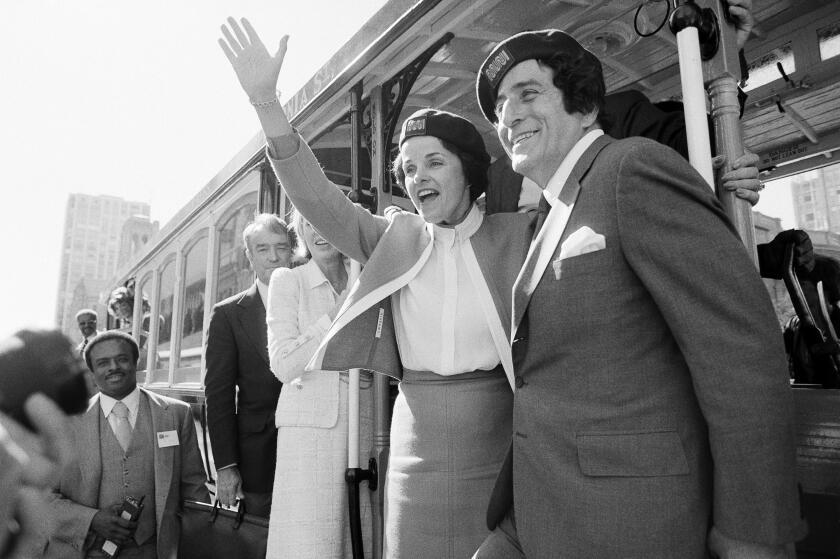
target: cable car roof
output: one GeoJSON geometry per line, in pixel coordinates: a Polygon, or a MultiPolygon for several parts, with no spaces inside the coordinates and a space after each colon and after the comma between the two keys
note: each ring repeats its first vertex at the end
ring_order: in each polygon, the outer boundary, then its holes
{"type": "MultiPolygon", "coordinates": [[[[468,3],[452,0],[390,1],[329,61],[312,78],[286,105],[305,134],[312,138],[334,123],[347,110],[346,93],[352,85],[362,79],[365,92],[389,79],[447,31],[455,36],[433,56],[412,88],[402,116],[419,107],[433,106],[461,113],[485,129],[487,145],[499,156],[501,152],[477,107],[473,90],[476,70],[495,43],[521,30],[554,27],[571,33],[603,61],[608,92],[636,88],[655,101],[681,98],[675,38],[666,25],[649,37],[640,37],[634,28],[652,32],[666,16],[667,0],[516,0],[480,0],[468,3]]],[[[783,165],[807,155],[829,154],[840,146],[840,91],[836,86],[840,72],[840,57],[825,54],[840,51],[840,3],[830,0],[754,0],[755,30],[744,51],[749,62],[754,63],[743,120],[745,146],[762,156],[761,168],[778,175],[786,172],[783,165]],[[784,76],[774,66],[782,57],[784,76]],[[751,85],[769,78],[773,80],[757,87],[751,85]],[[796,65],[790,64],[790,52],[796,65]]],[[[801,163],[789,167],[787,172],[802,167],[801,163]]]]}

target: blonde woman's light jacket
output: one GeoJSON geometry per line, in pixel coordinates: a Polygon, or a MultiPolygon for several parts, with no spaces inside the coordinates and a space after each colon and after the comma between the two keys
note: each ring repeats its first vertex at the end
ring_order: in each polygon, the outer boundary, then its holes
{"type": "MultiPolygon", "coordinates": [[[[427,260],[432,248],[429,225],[418,215],[391,208],[382,216],[378,216],[349,201],[339,187],[328,180],[309,147],[301,140],[298,152],[286,159],[271,159],[272,166],[283,188],[295,206],[324,238],[349,257],[362,263],[364,267],[359,278],[308,365],[306,369],[339,370],[362,368],[401,378],[402,369],[396,343],[390,297],[414,278],[427,260]]],[[[465,250],[465,258],[475,258],[484,280],[478,282],[478,296],[508,379],[513,387],[513,370],[510,345],[511,303],[512,287],[527,252],[534,226],[534,217],[529,214],[505,214],[484,216],[480,229],[470,238],[470,250],[465,250]]]]}
{"type": "Polygon", "coordinates": [[[278,268],[272,273],[267,300],[268,349],[272,371],[285,387],[279,397],[275,417],[275,426],[313,427],[327,429],[333,428],[338,423],[340,399],[340,373],[335,371],[314,371],[306,374],[304,368],[331,323],[328,314],[334,305],[334,297],[331,286],[313,259],[307,263],[294,269],[278,268]]]}

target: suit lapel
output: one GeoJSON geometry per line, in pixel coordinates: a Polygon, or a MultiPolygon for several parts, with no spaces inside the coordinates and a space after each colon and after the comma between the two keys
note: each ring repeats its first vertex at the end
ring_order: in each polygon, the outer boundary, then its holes
{"type": "MultiPolygon", "coordinates": [[[[150,409],[152,424],[155,485],[156,515],[158,526],[161,526],[164,510],[172,481],[174,462],[174,450],[179,450],[173,446],[165,449],[160,448],[157,441],[157,434],[163,432],[177,430],[171,411],[166,403],[141,388],[141,396],[145,395],[150,409]]],[[[186,442],[179,440],[180,445],[186,442]]]]}
{"type": "Polygon", "coordinates": [[[512,389],[514,389],[514,375],[511,346],[508,340],[508,334],[503,325],[498,306],[490,290],[490,280],[486,280],[471,243],[464,243],[462,256],[467,264],[466,268],[476,290],[476,295],[486,319],[495,346],[499,354],[502,365],[512,389]]]}
{"type": "Polygon", "coordinates": [[[82,483],[81,487],[88,491],[91,503],[97,501],[102,472],[102,466],[100,442],[100,421],[105,420],[99,401],[99,394],[93,397],[86,413],[79,418],[77,435],[79,458],[79,465],[82,483]]]}
{"type": "Polygon", "coordinates": [[[560,192],[557,203],[552,207],[543,224],[538,223],[536,237],[532,243],[525,261],[513,288],[513,308],[511,334],[511,341],[515,337],[516,329],[520,323],[531,297],[562,237],[581,189],[582,180],[594,162],[601,150],[613,140],[607,136],[599,136],[580,157],[560,192]]]}
{"type": "Polygon", "coordinates": [[[511,340],[515,338],[516,329],[520,323],[532,295],[563,233],[571,215],[580,187],[579,182],[570,178],[564,186],[562,193],[568,195],[567,199],[571,198],[571,204],[566,204],[558,201],[552,208],[545,220],[530,248],[527,257],[513,288],[513,310],[511,332],[511,340]]]}
{"type": "Polygon", "coordinates": [[[266,318],[265,306],[261,299],[255,282],[237,303],[239,323],[244,332],[266,364],[269,365],[266,318]]]}

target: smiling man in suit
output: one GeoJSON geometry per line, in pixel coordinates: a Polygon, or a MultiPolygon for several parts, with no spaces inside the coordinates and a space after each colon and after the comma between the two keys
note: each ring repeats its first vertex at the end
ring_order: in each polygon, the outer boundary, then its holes
{"type": "Polygon", "coordinates": [[[492,533],[476,557],[703,558],[709,549],[726,557],[738,548],[753,557],[784,557],[801,530],[795,477],[793,406],[779,329],[767,293],[743,246],[707,183],[676,152],[644,138],[615,140],[603,134],[599,121],[605,89],[600,62],[566,33],[550,30],[521,33],[502,42],[490,53],[477,78],[477,95],[482,111],[494,126],[515,170],[543,188],[538,232],[514,287],[512,336],[516,387],[511,451],[494,490],[487,516],[492,533]]]}
{"type": "Polygon", "coordinates": [[[277,431],[274,422],[276,405],[282,385],[271,371],[269,363],[265,304],[270,277],[274,269],[289,266],[292,254],[286,224],[274,214],[260,214],[242,231],[246,255],[257,278],[250,288],[215,305],[211,314],[205,350],[206,372],[205,380],[209,434],[217,471],[217,496],[222,504],[233,505],[242,497],[249,513],[265,517],[269,516],[275,468],[277,431]]]}
{"type": "Polygon", "coordinates": [[[137,386],[136,373],[139,351],[136,341],[124,332],[113,330],[96,335],[86,346],[84,356],[101,393],[92,397],[86,414],[69,417],[73,446],[78,452],[78,461],[64,469],[50,509],[50,524],[54,528],[43,557],[56,559],[110,557],[103,550],[103,544],[109,541],[122,547],[118,557],[144,559],[177,559],[181,524],[178,515],[182,498],[207,502],[208,495],[190,407],[183,402],[157,395],[137,386]],[[119,516],[125,497],[141,498],[144,506],[137,520],[130,521],[119,516]]]}

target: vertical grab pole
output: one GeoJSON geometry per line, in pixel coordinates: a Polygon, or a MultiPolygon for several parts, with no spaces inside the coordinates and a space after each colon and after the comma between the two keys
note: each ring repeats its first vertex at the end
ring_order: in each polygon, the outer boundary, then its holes
{"type": "Polygon", "coordinates": [[[714,178],[706,112],[706,97],[703,78],[698,28],[700,24],[700,13],[695,4],[690,2],[675,9],[670,20],[671,31],[676,33],[681,83],[690,163],[706,181],[710,187],[714,190],[714,178]]]}
{"type": "MultiPolygon", "coordinates": [[[[733,76],[723,75],[711,81],[710,90],[712,105],[712,117],[714,125],[717,152],[726,156],[725,166],[720,170],[721,174],[732,169],[732,162],[744,153],[741,130],[739,119],[740,107],[738,96],[737,81],[733,76]]],[[[718,197],[757,267],[758,265],[752,207],[747,201],[737,197],[734,192],[719,189],[718,197]]]]}
{"type": "MultiPolygon", "coordinates": [[[[359,469],[359,411],[360,368],[349,369],[348,406],[349,419],[348,428],[348,468],[353,469],[359,469]]],[[[360,272],[360,265],[356,260],[351,261],[350,275],[348,279],[347,288],[351,288],[357,280],[360,272]]]]}
{"type": "MultiPolygon", "coordinates": [[[[348,404],[348,464],[345,474],[345,479],[348,485],[348,501],[352,555],[354,559],[364,559],[364,550],[361,521],[360,483],[364,480],[368,479],[367,472],[360,469],[359,464],[359,408],[360,368],[349,369],[348,404]]],[[[351,288],[358,278],[360,271],[359,262],[351,261],[350,275],[348,279],[347,289],[351,288]]]]}
{"type": "MultiPolygon", "coordinates": [[[[741,69],[735,28],[727,19],[726,7],[720,1],[708,0],[700,0],[720,23],[720,47],[717,53],[704,63],[704,78],[708,89],[711,102],[711,113],[717,154],[726,155],[726,164],[718,171],[719,175],[731,170],[733,161],[742,155],[744,151],[738,94],[738,84],[741,74],[741,69]]],[[[734,192],[728,191],[718,188],[718,197],[754,262],[758,266],[752,208],[750,203],[736,196],[734,192]]]]}
{"type": "MultiPolygon", "coordinates": [[[[694,0],[686,0],[672,12],[669,22],[671,30],[677,35],[690,158],[693,165],[707,181],[714,176],[711,170],[711,153],[700,144],[707,144],[708,135],[705,131],[705,86],[709,89],[713,127],[717,152],[726,157],[725,166],[719,171],[721,175],[732,169],[732,162],[744,153],[739,119],[740,109],[737,94],[737,77],[739,71],[737,39],[734,27],[727,19],[726,8],[719,0],[699,0],[705,7],[701,9],[694,0]]],[[[718,197],[757,267],[757,257],[751,207],[747,201],[736,198],[734,193],[717,188],[718,197]]]]}
{"type": "MultiPolygon", "coordinates": [[[[390,206],[392,197],[387,172],[389,157],[390,138],[386,138],[387,102],[382,86],[375,86],[370,93],[371,137],[371,177],[372,187],[376,192],[376,213],[381,215],[386,207],[390,206]]],[[[380,487],[384,487],[384,478],[388,465],[390,446],[390,391],[389,380],[386,375],[374,374],[373,383],[374,417],[373,450],[378,472],[374,480],[380,487]]],[[[384,527],[384,491],[380,491],[375,495],[373,511],[373,530],[372,555],[373,559],[383,559],[384,527]]]]}
{"type": "Polygon", "coordinates": [[[706,181],[710,187],[714,190],[714,178],[706,112],[706,96],[703,79],[699,43],[698,31],[696,27],[687,27],[677,33],[677,41],[680,71],[690,163],[706,181]]]}
{"type": "MultiPolygon", "coordinates": [[[[361,146],[361,120],[360,115],[362,88],[362,82],[358,82],[350,91],[351,144],[350,159],[351,191],[361,195],[361,179],[359,165],[359,154],[361,146]]],[[[348,406],[349,417],[348,432],[348,468],[359,468],[359,391],[360,369],[351,369],[349,373],[348,406]]],[[[347,286],[347,290],[353,287],[358,278],[361,268],[358,262],[352,261],[347,286]]]]}
{"type": "MultiPolygon", "coordinates": [[[[348,464],[345,473],[345,481],[347,482],[349,523],[351,538],[352,556],[356,559],[364,559],[364,550],[361,519],[360,483],[371,478],[369,471],[359,468],[359,413],[360,369],[356,368],[348,370],[348,464]]],[[[351,199],[358,198],[361,193],[361,179],[359,171],[360,133],[360,112],[362,85],[360,81],[351,90],[349,95],[351,130],[351,148],[350,152],[351,172],[351,199]]],[[[346,289],[352,289],[359,276],[361,267],[358,262],[352,261],[346,289]]]]}

